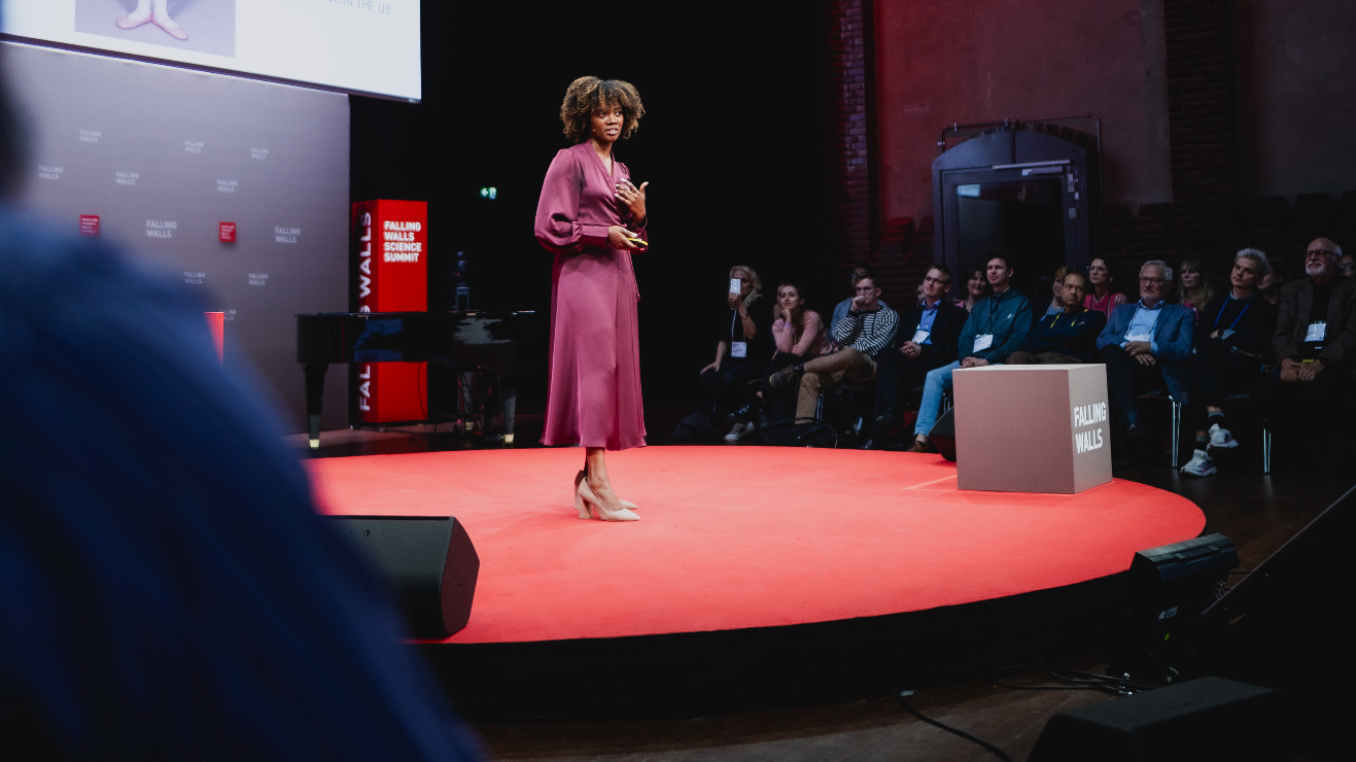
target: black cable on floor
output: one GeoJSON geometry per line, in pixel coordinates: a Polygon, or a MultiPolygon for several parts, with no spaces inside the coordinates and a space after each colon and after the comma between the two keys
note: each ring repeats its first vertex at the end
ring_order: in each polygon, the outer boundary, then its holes
{"type": "Polygon", "coordinates": [[[997,747],[970,734],[947,725],[924,715],[909,704],[905,698],[912,691],[902,691],[897,696],[900,705],[908,712],[922,721],[972,742],[978,745],[1006,762],[1014,762],[1010,756],[997,747]]]}

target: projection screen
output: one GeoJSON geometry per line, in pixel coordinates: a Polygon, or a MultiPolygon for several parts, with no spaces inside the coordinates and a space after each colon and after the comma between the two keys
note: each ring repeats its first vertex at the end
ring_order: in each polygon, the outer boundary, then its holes
{"type": "Polygon", "coordinates": [[[355,93],[414,101],[421,99],[420,45],[420,5],[418,0],[0,0],[0,35],[10,39],[157,62],[168,62],[193,68],[355,93]]]}

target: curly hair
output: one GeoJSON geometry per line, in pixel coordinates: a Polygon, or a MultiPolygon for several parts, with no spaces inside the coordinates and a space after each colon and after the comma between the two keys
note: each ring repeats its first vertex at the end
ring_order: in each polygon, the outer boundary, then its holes
{"type": "Polygon", "coordinates": [[[622,109],[624,123],[619,137],[628,138],[638,129],[638,121],[645,113],[639,94],[632,84],[619,80],[602,80],[596,77],[586,76],[574,80],[568,88],[559,113],[564,126],[564,134],[574,143],[581,143],[589,137],[590,121],[593,114],[601,108],[618,106],[622,109]]]}

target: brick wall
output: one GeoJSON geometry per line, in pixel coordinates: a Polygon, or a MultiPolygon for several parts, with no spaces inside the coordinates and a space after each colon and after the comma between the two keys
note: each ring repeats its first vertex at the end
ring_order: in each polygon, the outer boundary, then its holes
{"type": "Polygon", "coordinates": [[[1222,257],[1236,246],[1239,202],[1229,0],[1163,0],[1166,43],[1170,147],[1174,229],[1178,246],[1194,249],[1212,259],[1222,257]]]}
{"type": "Polygon", "coordinates": [[[857,262],[870,262],[879,255],[880,235],[878,200],[877,132],[874,49],[874,12],[872,0],[827,0],[826,7],[825,85],[824,112],[826,120],[825,131],[830,165],[827,172],[829,209],[828,242],[834,262],[844,274],[857,262]]]}

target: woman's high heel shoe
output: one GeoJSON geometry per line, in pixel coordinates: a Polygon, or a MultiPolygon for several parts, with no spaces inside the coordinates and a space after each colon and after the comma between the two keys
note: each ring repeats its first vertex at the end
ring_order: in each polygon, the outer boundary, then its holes
{"type": "Polygon", "coordinates": [[[603,521],[635,521],[640,520],[640,516],[630,510],[623,508],[617,511],[613,511],[604,506],[588,486],[587,480],[581,480],[576,492],[586,509],[603,521]]]}
{"type": "MultiPolygon", "coordinates": [[[[586,471],[582,470],[575,476],[575,487],[574,500],[575,508],[578,512],[581,519],[590,519],[590,514],[579,491],[579,485],[583,482],[586,477],[586,471]]],[[[638,506],[630,501],[618,499],[623,508],[633,511],[638,510],[638,506]]]]}

